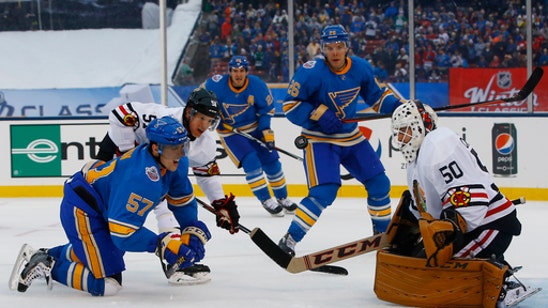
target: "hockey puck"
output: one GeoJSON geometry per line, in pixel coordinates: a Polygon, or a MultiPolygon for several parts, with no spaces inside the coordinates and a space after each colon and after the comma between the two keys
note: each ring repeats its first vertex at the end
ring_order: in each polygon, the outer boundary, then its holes
{"type": "Polygon", "coordinates": [[[297,136],[294,141],[294,145],[299,149],[304,149],[308,145],[308,141],[307,138],[301,135],[302,136],[297,136]]]}

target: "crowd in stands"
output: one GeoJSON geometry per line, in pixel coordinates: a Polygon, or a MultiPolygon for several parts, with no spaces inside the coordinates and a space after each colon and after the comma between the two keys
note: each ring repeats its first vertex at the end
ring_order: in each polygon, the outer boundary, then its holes
{"type": "MultiPolygon", "coordinates": [[[[526,34],[525,1],[508,0],[496,1],[455,1],[432,0],[419,2],[414,11],[415,62],[417,81],[446,81],[448,67],[526,67],[526,34]]],[[[321,57],[320,38],[321,29],[328,24],[342,24],[350,34],[353,53],[370,61],[380,81],[402,82],[408,81],[409,61],[407,1],[366,1],[316,0],[318,1],[295,1],[294,17],[294,59],[296,68],[312,58],[321,57]]],[[[288,15],[286,8],[274,2],[270,2],[247,4],[230,0],[204,1],[204,21],[198,29],[198,37],[201,42],[210,44],[209,55],[211,63],[211,74],[226,72],[226,62],[232,55],[245,55],[252,64],[253,72],[269,82],[285,82],[289,81],[288,28],[288,15]]],[[[532,13],[533,51],[533,65],[548,65],[548,29],[546,25],[546,0],[533,1],[532,13]]]]}

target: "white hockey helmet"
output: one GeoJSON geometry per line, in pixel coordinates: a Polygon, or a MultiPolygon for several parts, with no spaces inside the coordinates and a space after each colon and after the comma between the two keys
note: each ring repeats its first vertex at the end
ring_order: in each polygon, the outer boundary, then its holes
{"type": "Polygon", "coordinates": [[[430,106],[422,104],[420,101],[414,101],[410,101],[399,106],[392,114],[392,145],[401,152],[407,162],[410,163],[416,159],[417,153],[425,137],[428,133],[436,128],[437,122],[437,116],[435,112],[430,106]]]}

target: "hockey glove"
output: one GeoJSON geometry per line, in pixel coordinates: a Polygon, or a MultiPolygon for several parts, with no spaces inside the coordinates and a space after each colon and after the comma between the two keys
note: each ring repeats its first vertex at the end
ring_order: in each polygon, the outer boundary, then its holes
{"type": "Polygon", "coordinates": [[[262,130],[262,140],[270,151],[274,149],[275,147],[274,131],[270,129],[264,129],[266,130],[262,130]]]}
{"type": "Polygon", "coordinates": [[[216,222],[218,227],[228,230],[232,234],[239,232],[239,220],[240,216],[237,209],[237,206],[234,200],[235,196],[231,193],[229,198],[225,195],[225,199],[220,199],[213,201],[212,206],[214,207],[216,216],[216,222]]]}
{"type": "Polygon", "coordinates": [[[181,234],[181,240],[182,244],[188,246],[195,254],[194,262],[198,262],[204,258],[205,252],[205,248],[204,246],[211,237],[211,235],[206,225],[201,221],[196,221],[184,228],[181,234]]]}
{"type": "Polygon", "coordinates": [[[187,246],[182,244],[184,243],[181,240],[181,234],[178,232],[164,232],[158,236],[158,249],[157,253],[159,253],[161,258],[165,260],[172,265],[178,265],[179,268],[184,268],[192,265],[195,261],[196,255],[194,251],[187,246]]]}
{"type": "Polygon", "coordinates": [[[316,120],[318,123],[322,132],[326,134],[333,134],[337,132],[342,128],[343,124],[336,114],[332,111],[325,105],[321,104],[315,109],[311,112],[310,117],[311,120],[316,120]]]}

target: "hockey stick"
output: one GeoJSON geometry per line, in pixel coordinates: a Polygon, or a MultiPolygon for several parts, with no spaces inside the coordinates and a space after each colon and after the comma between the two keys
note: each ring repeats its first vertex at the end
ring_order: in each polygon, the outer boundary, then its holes
{"type": "MultiPolygon", "coordinates": [[[[286,253],[259,228],[255,227],[252,231],[239,223],[240,230],[249,235],[252,241],[270,258],[283,268],[291,272],[288,268],[290,261],[295,258],[286,253]]],[[[307,271],[306,270],[346,276],[348,272],[345,268],[337,266],[328,266],[330,265],[323,266],[319,265],[317,266],[303,269],[297,272],[307,271]]],[[[196,198],[197,202],[205,209],[213,214],[218,215],[213,207],[200,199],[196,198]]],[[[297,273],[296,271],[291,273],[297,273]]]]}
{"type": "MultiPolygon", "coordinates": [[[[248,139],[252,140],[256,142],[262,147],[269,151],[271,151],[266,144],[262,141],[245,132],[239,130],[227,124],[222,124],[222,125],[233,132],[242,136],[248,139]]],[[[291,157],[300,161],[303,161],[303,158],[280,148],[275,146],[274,149],[278,151],[279,152],[291,157]]]]}
{"type": "MultiPolygon", "coordinates": [[[[433,108],[434,111],[442,111],[474,106],[478,105],[491,104],[520,101],[525,99],[529,96],[540,81],[543,75],[543,69],[540,67],[536,67],[527,81],[523,87],[519,91],[519,92],[512,96],[507,98],[502,98],[491,100],[479,102],[461,104],[457,105],[450,105],[441,107],[433,108]]],[[[364,121],[380,119],[386,118],[390,118],[393,114],[379,114],[367,116],[365,115],[350,119],[344,119],[340,121],[347,123],[359,122],[364,121]]]]}
{"type": "MultiPolygon", "coordinates": [[[[267,252],[268,255],[279,265],[283,268],[292,273],[297,273],[319,267],[325,266],[328,264],[336,262],[389,247],[391,238],[393,238],[398,227],[399,222],[392,220],[388,227],[386,233],[381,233],[320,251],[312,253],[299,257],[290,257],[287,255],[272,256],[267,252]]],[[[511,201],[515,204],[524,204],[526,200],[522,197],[511,201]]],[[[424,204],[421,200],[420,202],[424,204]]]]}

